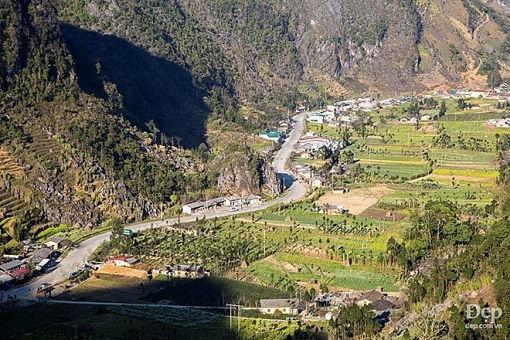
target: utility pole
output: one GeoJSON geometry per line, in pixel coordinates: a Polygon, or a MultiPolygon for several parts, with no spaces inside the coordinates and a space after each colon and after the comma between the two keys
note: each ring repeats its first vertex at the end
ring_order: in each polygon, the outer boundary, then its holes
{"type": "Polygon", "coordinates": [[[266,231],[264,228],[263,233],[263,249],[264,259],[266,256],[266,243],[265,239],[266,231]]]}

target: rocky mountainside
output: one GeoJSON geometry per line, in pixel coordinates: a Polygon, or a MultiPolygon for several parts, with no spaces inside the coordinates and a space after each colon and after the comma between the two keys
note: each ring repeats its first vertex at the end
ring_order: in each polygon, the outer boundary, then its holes
{"type": "Polygon", "coordinates": [[[233,95],[243,103],[272,109],[293,106],[296,101],[317,101],[327,95],[336,96],[346,92],[357,93],[368,91],[387,93],[419,92],[443,86],[486,86],[488,73],[503,78],[507,77],[506,53],[508,25],[507,7],[504,2],[469,0],[450,1],[372,0],[362,2],[350,0],[309,0],[261,1],[257,0],[153,1],[108,0],[103,2],[73,1],[73,6],[59,6],[61,18],[71,25],[122,38],[152,54],[171,60],[188,70],[196,85],[207,93],[215,92],[221,99],[233,95]]]}
{"type": "Polygon", "coordinates": [[[65,43],[56,12],[48,1],[4,1],[0,6],[1,21],[0,29],[0,245],[11,238],[21,240],[48,222],[65,224],[78,227],[95,227],[108,218],[119,217],[129,221],[159,214],[160,202],[167,201],[184,186],[184,173],[194,167],[185,153],[173,153],[161,147],[156,131],[142,133],[122,117],[115,115],[123,104],[116,102],[117,91],[111,86],[108,99],[85,94],[79,87],[74,60],[65,43]]]}

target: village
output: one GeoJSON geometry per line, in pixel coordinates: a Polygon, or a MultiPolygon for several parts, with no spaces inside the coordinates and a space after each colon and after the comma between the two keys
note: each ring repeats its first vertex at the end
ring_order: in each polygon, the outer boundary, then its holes
{"type": "MultiPolygon", "coordinates": [[[[304,285],[300,284],[297,292],[288,298],[260,298],[255,306],[235,306],[242,311],[257,311],[262,315],[272,319],[307,320],[330,320],[332,313],[348,306],[369,306],[374,314],[374,320],[383,325],[389,322],[392,314],[401,310],[408,302],[404,292],[387,292],[381,287],[369,290],[339,289],[332,291],[322,289],[316,280],[311,280],[304,285]],[[305,291],[309,297],[303,297],[305,291]]],[[[322,136],[318,133],[309,131],[298,139],[291,156],[292,161],[288,169],[294,178],[305,184],[311,190],[327,188],[331,193],[340,196],[347,196],[351,189],[347,186],[336,186],[333,178],[337,175],[349,175],[349,171],[343,162],[339,162],[324,172],[307,161],[322,159],[325,153],[332,154],[347,147],[346,141],[322,136]]],[[[0,288],[7,289],[29,282],[33,278],[49,272],[56,268],[62,255],[73,247],[71,240],[54,236],[41,243],[28,243],[23,246],[24,254],[10,258],[7,254],[0,268],[0,288]]],[[[324,124],[337,129],[349,128],[363,117],[359,112],[366,113],[384,107],[401,104],[413,100],[410,96],[379,101],[373,98],[363,98],[341,101],[317,111],[302,113],[306,122],[314,124],[324,124]]],[[[219,212],[236,213],[243,209],[259,206],[267,202],[262,196],[250,193],[241,193],[198,201],[184,204],[181,211],[184,217],[192,217],[199,221],[199,216],[208,212],[219,212]]],[[[73,282],[72,287],[81,284],[81,278],[98,277],[103,273],[121,275],[129,270],[140,271],[140,259],[133,255],[111,255],[96,263],[82,262],[64,281],[73,282]]],[[[145,288],[154,276],[168,280],[207,280],[212,274],[203,266],[192,262],[169,263],[145,270],[148,275],[142,275],[145,288]]],[[[158,226],[167,233],[200,237],[211,237],[215,233],[214,229],[204,228],[197,223],[178,223],[162,223],[158,226]]],[[[277,146],[286,138],[292,125],[290,121],[282,121],[279,128],[259,133],[260,138],[274,141],[277,146]]],[[[435,94],[440,98],[467,98],[490,97],[496,95],[488,91],[452,91],[435,94]]],[[[342,204],[323,203],[313,207],[311,211],[326,215],[334,215],[348,213],[350,209],[342,204]]],[[[428,112],[422,115],[397,117],[394,124],[415,124],[420,121],[437,120],[437,112],[428,112]]],[[[489,119],[486,125],[499,127],[510,127],[510,117],[505,116],[498,119],[489,119]]],[[[44,282],[34,294],[39,297],[50,298],[47,293],[56,287],[44,282]]],[[[435,264],[430,258],[411,275],[419,273],[427,275],[435,264]]],[[[124,228],[124,236],[132,238],[135,234],[128,228],[124,228]]],[[[380,220],[396,222],[393,213],[380,220]]],[[[499,100],[506,102],[510,95],[503,96],[500,92],[499,100]]],[[[153,255],[151,260],[158,260],[157,256],[153,255]]],[[[69,292],[69,287],[59,291],[69,292]]]]}
{"type": "Polygon", "coordinates": [[[35,277],[46,274],[57,266],[62,254],[72,246],[72,241],[58,236],[54,236],[41,243],[27,243],[23,245],[23,255],[4,255],[4,263],[0,265],[0,290],[7,290],[17,285],[23,284],[35,277]]]}

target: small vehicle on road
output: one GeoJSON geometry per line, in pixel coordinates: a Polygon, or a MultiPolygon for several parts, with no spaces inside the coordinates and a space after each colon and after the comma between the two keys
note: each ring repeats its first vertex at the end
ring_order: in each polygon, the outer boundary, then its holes
{"type": "Polygon", "coordinates": [[[49,283],[42,283],[42,284],[38,286],[37,291],[37,293],[39,293],[47,291],[51,289],[52,285],[49,283]]]}
{"type": "Polygon", "coordinates": [[[238,211],[238,208],[236,207],[232,207],[228,210],[232,212],[238,211]]]}

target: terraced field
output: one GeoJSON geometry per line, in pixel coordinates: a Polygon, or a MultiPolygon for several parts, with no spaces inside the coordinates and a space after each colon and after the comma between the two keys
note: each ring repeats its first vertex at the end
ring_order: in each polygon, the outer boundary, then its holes
{"type": "Polygon", "coordinates": [[[14,229],[17,219],[22,215],[24,211],[29,205],[24,201],[16,198],[9,193],[4,190],[0,189],[0,228],[12,238],[15,238],[15,229],[14,229]]]}
{"type": "Polygon", "coordinates": [[[15,160],[7,150],[0,149],[0,177],[6,176],[8,174],[16,178],[23,178],[25,174],[23,169],[15,160]]]}

